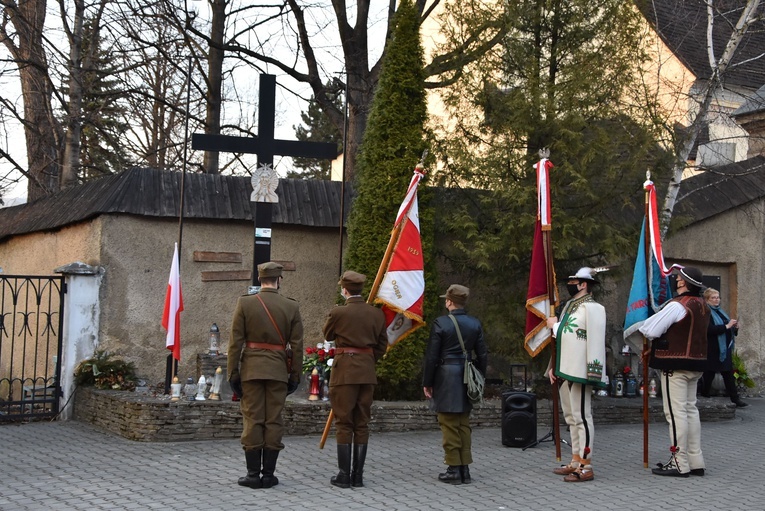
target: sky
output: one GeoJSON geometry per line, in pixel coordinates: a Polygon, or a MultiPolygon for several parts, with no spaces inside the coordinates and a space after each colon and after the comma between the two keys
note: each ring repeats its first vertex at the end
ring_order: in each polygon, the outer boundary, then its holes
{"type": "MultiPolygon", "coordinates": [[[[302,124],[301,112],[307,109],[307,102],[312,94],[310,87],[293,79],[280,71],[274,66],[266,66],[266,72],[277,75],[275,136],[280,139],[295,140],[294,126],[302,124]]],[[[320,0],[309,5],[323,5],[325,9],[305,8],[307,24],[314,26],[313,42],[319,62],[327,76],[343,74],[343,64],[340,54],[337,32],[333,24],[334,15],[329,0],[320,0]]],[[[370,63],[374,63],[380,56],[384,42],[387,2],[373,2],[372,9],[379,9],[370,13],[370,63]]],[[[23,130],[19,124],[10,124],[0,136],[8,141],[6,145],[12,157],[17,161],[26,164],[26,155],[23,130]]],[[[257,87],[259,76],[255,71],[241,69],[236,72],[235,78],[237,91],[249,94],[253,103],[257,103],[257,87]]],[[[7,206],[26,200],[27,180],[14,172],[14,178],[21,179],[3,196],[7,206]]],[[[283,33],[272,47],[273,55],[286,61],[294,58],[294,50],[289,47],[289,33],[283,33]]],[[[1,84],[3,98],[18,99],[21,95],[19,81],[5,77],[1,84]]],[[[290,158],[276,158],[274,160],[276,170],[283,176],[292,168],[290,158]]],[[[194,2],[201,17],[210,12],[206,3],[194,2]]],[[[0,159],[0,178],[11,170],[10,164],[0,159]]],[[[356,8],[355,1],[348,3],[349,23],[354,24],[353,14],[356,8]]],[[[49,7],[48,23],[55,21],[57,4],[49,7]]],[[[242,157],[246,165],[251,167],[255,165],[255,155],[242,157]]],[[[257,106],[252,106],[246,116],[257,119],[257,106]]],[[[222,123],[233,122],[229,119],[222,119],[222,123]]]]}

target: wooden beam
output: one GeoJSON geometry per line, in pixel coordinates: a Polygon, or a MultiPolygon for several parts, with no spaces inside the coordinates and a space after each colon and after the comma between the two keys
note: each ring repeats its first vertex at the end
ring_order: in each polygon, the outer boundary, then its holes
{"type": "Polygon", "coordinates": [[[240,271],[201,271],[202,282],[223,281],[247,281],[251,280],[251,270],[242,270],[240,271]]]}
{"type": "Polygon", "coordinates": [[[296,263],[293,261],[285,261],[276,260],[272,261],[282,265],[284,271],[296,271],[296,263]]]}
{"type": "Polygon", "coordinates": [[[215,262],[238,263],[242,263],[242,254],[239,252],[223,252],[201,251],[193,251],[193,260],[196,262],[215,262]]]}

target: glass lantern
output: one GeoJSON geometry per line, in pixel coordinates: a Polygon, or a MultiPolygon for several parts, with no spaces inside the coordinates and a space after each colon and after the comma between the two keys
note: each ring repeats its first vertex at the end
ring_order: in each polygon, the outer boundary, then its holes
{"type": "Polygon", "coordinates": [[[185,385],[183,391],[186,400],[190,401],[194,401],[197,390],[197,385],[193,381],[192,377],[188,377],[185,385]]]}
{"type": "Polygon", "coordinates": [[[210,329],[209,336],[209,355],[213,355],[215,356],[219,355],[220,347],[220,331],[216,323],[213,323],[210,329]]]}
{"type": "Polygon", "coordinates": [[[181,396],[182,389],[182,385],[179,380],[177,376],[175,376],[172,381],[171,388],[171,401],[175,402],[180,400],[181,396]]]}
{"type": "Polygon", "coordinates": [[[213,400],[220,400],[220,391],[223,380],[222,367],[218,367],[216,370],[211,389],[208,399],[213,400]]]}

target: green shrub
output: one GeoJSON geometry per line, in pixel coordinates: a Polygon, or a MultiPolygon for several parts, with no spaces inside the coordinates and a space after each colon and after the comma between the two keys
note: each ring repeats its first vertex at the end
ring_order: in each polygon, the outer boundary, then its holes
{"type": "Polygon", "coordinates": [[[755,388],[755,383],[748,374],[745,364],[738,354],[734,352],[732,358],[734,377],[738,387],[755,388]]]}
{"type": "Polygon", "coordinates": [[[99,389],[126,390],[134,390],[136,385],[135,368],[133,362],[127,362],[119,358],[113,358],[113,355],[105,351],[97,351],[94,354],[92,358],[82,361],[75,370],[74,375],[77,385],[93,386],[99,389]]]}

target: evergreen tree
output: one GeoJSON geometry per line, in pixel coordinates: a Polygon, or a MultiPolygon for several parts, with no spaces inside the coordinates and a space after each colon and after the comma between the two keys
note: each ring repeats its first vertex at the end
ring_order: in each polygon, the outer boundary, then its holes
{"type": "MultiPolygon", "coordinates": [[[[396,14],[395,29],[387,45],[379,83],[372,106],[355,176],[356,197],[352,205],[348,227],[349,244],[345,257],[345,267],[368,275],[366,293],[370,290],[383,257],[396,215],[416,166],[426,146],[424,138],[424,126],[426,115],[422,48],[420,44],[417,14],[411,0],[403,0],[396,14]]],[[[427,328],[421,328],[418,332],[397,343],[378,366],[378,397],[388,398],[419,397],[420,382],[418,376],[427,328]]],[[[433,295],[435,278],[431,257],[433,216],[428,206],[428,193],[421,183],[419,198],[420,224],[426,268],[426,311],[428,311],[428,297],[433,295]]]]}
{"type": "MultiPolygon", "coordinates": [[[[88,61],[89,67],[83,70],[84,88],[83,100],[80,161],[81,161],[79,180],[84,181],[121,171],[129,160],[124,149],[125,145],[122,139],[128,129],[125,119],[126,110],[120,101],[124,94],[116,77],[115,65],[111,64],[108,54],[99,47],[93,52],[94,58],[88,61]]],[[[90,44],[100,44],[101,39],[94,33],[92,20],[86,20],[84,30],[84,53],[90,53],[90,44]]]]}
{"type": "MultiPolygon", "coordinates": [[[[302,141],[325,142],[333,142],[338,145],[338,149],[342,151],[342,134],[336,127],[312,95],[307,111],[301,112],[301,118],[304,125],[294,127],[297,140],[302,141]]],[[[294,170],[287,173],[288,178],[322,179],[327,180],[331,178],[331,162],[327,160],[318,160],[314,158],[293,158],[293,164],[294,170]]],[[[332,102],[340,111],[343,107],[343,98],[339,92],[332,96],[332,102]]]]}
{"type": "Polygon", "coordinates": [[[614,265],[634,256],[646,169],[656,175],[664,155],[643,112],[656,111],[633,102],[630,94],[636,72],[646,57],[640,52],[640,18],[629,2],[618,0],[524,0],[506,3],[509,34],[504,50],[492,53],[464,74],[465,79],[443,98],[451,111],[459,115],[454,137],[443,137],[444,172],[440,183],[451,185],[468,183],[485,191],[453,194],[451,214],[439,215],[438,236],[455,240],[443,254],[456,270],[470,273],[475,283],[480,281],[484,295],[503,296],[504,300],[487,300],[481,312],[491,353],[524,358],[523,342],[524,307],[534,224],[537,209],[535,164],[539,148],[550,147],[552,163],[553,242],[558,275],[566,275],[584,265],[614,265]],[[482,117],[463,116],[463,112],[482,111],[482,117]]]}

